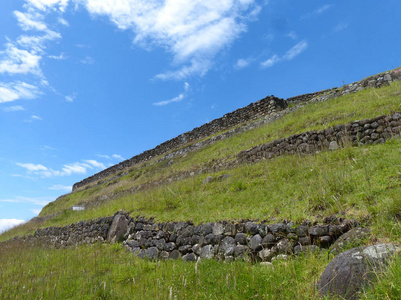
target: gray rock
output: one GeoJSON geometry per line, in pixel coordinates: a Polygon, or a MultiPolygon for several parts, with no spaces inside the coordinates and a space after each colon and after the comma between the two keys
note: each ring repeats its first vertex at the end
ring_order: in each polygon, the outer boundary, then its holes
{"type": "Polygon", "coordinates": [[[173,242],[168,242],[170,243],[166,243],[165,246],[165,250],[170,252],[176,249],[176,244],[173,242]]]}
{"type": "Polygon", "coordinates": [[[269,233],[263,238],[261,243],[264,248],[266,248],[271,246],[275,244],[276,239],[273,234],[269,233]]]}
{"type": "Polygon", "coordinates": [[[195,259],[197,259],[195,254],[193,253],[189,253],[185,255],[182,258],[183,261],[192,262],[197,260],[195,259]]]}
{"type": "Polygon", "coordinates": [[[203,184],[207,184],[213,181],[215,179],[211,176],[206,177],[203,181],[203,184]]]}
{"type": "Polygon", "coordinates": [[[195,255],[200,256],[201,252],[201,246],[198,244],[196,244],[192,246],[192,250],[195,255]]]}
{"type": "Polygon", "coordinates": [[[392,81],[392,78],[390,74],[385,74],[384,78],[382,78],[386,81],[392,81]]]}
{"type": "Polygon", "coordinates": [[[278,224],[273,224],[269,226],[268,227],[271,232],[276,233],[282,232],[282,233],[286,232],[286,225],[283,223],[276,223],[278,224]]]}
{"type": "Polygon", "coordinates": [[[171,259],[177,259],[181,257],[181,255],[179,251],[177,250],[173,250],[170,254],[168,258],[171,259]]]}
{"type": "Polygon", "coordinates": [[[192,246],[190,245],[182,245],[184,246],[180,246],[178,249],[179,252],[183,255],[189,253],[187,252],[192,252],[192,246]]]}
{"type": "Polygon", "coordinates": [[[366,228],[357,227],[350,230],[339,237],[330,248],[330,253],[334,254],[334,255],[338,254],[348,248],[359,246],[364,239],[368,237],[370,230],[366,228]]]}
{"type": "Polygon", "coordinates": [[[159,256],[159,249],[158,251],[157,247],[151,247],[146,249],[145,248],[145,253],[144,253],[146,258],[153,260],[157,260],[159,256]]]}
{"type": "Polygon", "coordinates": [[[236,245],[234,238],[230,237],[225,237],[220,243],[219,247],[219,251],[222,255],[226,256],[230,256],[234,255],[234,248],[236,245]]]}
{"type": "Polygon", "coordinates": [[[117,214],[114,218],[108,233],[107,240],[111,243],[120,242],[123,237],[127,231],[128,229],[129,221],[126,216],[121,214],[117,214]]]}
{"type": "Polygon", "coordinates": [[[258,232],[258,226],[253,222],[247,222],[245,225],[245,232],[249,234],[257,234],[258,232]]]}
{"type": "Polygon", "coordinates": [[[304,246],[300,245],[298,245],[294,247],[294,254],[298,255],[303,254],[309,253],[313,253],[320,250],[320,248],[318,246],[314,245],[308,245],[304,246]]]}
{"type": "Polygon", "coordinates": [[[164,239],[159,239],[161,240],[154,240],[154,242],[153,242],[156,247],[160,250],[164,250],[166,249],[165,246],[166,248],[166,243],[164,239]]]}
{"type": "Polygon", "coordinates": [[[298,236],[299,237],[303,237],[307,236],[308,232],[308,227],[304,225],[301,225],[296,228],[296,233],[298,236]]]}
{"type": "Polygon", "coordinates": [[[260,235],[258,234],[257,234],[251,238],[249,242],[249,248],[253,251],[258,251],[262,249],[262,244],[261,246],[262,239],[260,235]]]}
{"type": "Polygon", "coordinates": [[[213,234],[217,236],[218,235],[222,235],[224,232],[224,228],[223,224],[219,223],[215,223],[213,227],[213,234]]]}
{"type": "Polygon", "coordinates": [[[159,258],[162,259],[168,259],[169,257],[169,253],[166,251],[161,251],[159,254],[159,258]]]}
{"type": "Polygon", "coordinates": [[[247,257],[250,252],[250,250],[247,246],[243,245],[236,245],[234,249],[234,256],[237,258],[243,258],[247,257]]]}
{"type": "Polygon", "coordinates": [[[329,146],[329,150],[335,150],[339,149],[339,147],[336,141],[331,141],[333,142],[330,142],[329,146]]]}
{"type": "Polygon", "coordinates": [[[264,249],[258,252],[258,257],[263,261],[269,261],[274,257],[275,253],[273,250],[268,249],[264,249]]]}
{"type": "Polygon", "coordinates": [[[378,276],[374,273],[381,270],[385,265],[389,258],[399,251],[399,247],[393,244],[379,244],[371,246],[354,248],[340,254],[333,259],[328,265],[322,274],[318,284],[318,288],[321,293],[327,296],[334,296],[341,297],[345,299],[358,299],[358,292],[362,287],[367,286],[378,276]]]}
{"type": "Polygon", "coordinates": [[[201,258],[210,259],[214,257],[217,251],[217,246],[207,245],[203,247],[202,246],[200,256],[201,258]]]}
{"type": "Polygon", "coordinates": [[[292,245],[290,240],[288,239],[281,239],[277,244],[277,250],[281,253],[292,253],[292,245]]]}
{"type": "Polygon", "coordinates": [[[328,226],[322,225],[318,225],[310,227],[308,231],[310,235],[319,237],[320,236],[328,235],[329,231],[329,230],[328,226]]]}
{"type": "Polygon", "coordinates": [[[235,236],[235,241],[237,244],[246,245],[247,243],[247,235],[244,233],[237,233],[235,236]]]}

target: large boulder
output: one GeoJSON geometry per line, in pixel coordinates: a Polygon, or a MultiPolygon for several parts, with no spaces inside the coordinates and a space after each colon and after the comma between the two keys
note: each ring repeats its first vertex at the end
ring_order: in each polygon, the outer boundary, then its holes
{"type": "Polygon", "coordinates": [[[113,243],[121,241],[128,229],[129,224],[129,220],[127,218],[124,214],[116,214],[113,219],[110,229],[109,229],[107,238],[110,243],[113,243]]]}
{"type": "Polygon", "coordinates": [[[322,274],[319,282],[318,283],[318,288],[321,293],[328,296],[330,295],[337,296],[347,299],[357,299],[359,290],[364,286],[370,285],[369,284],[376,279],[375,273],[383,269],[389,258],[390,258],[401,250],[396,244],[380,244],[370,246],[353,248],[336,256],[328,265],[322,274]]]}
{"type": "Polygon", "coordinates": [[[335,255],[336,255],[342,252],[346,249],[353,248],[359,246],[360,246],[363,241],[363,240],[367,238],[370,232],[369,228],[356,227],[341,235],[334,243],[331,247],[329,252],[335,255]]]}

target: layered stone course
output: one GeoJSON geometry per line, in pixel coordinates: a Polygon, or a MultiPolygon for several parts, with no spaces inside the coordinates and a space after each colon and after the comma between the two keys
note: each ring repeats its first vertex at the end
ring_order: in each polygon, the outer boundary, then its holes
{"type": "Polygon", "coordinates": [[[51,227],[36,230],[33,235],[13,238],[12,241],[62,248],[84,244],[90,244],[98,242],[122,242],[128,250],[135,253],[138,257],[152,259],[181,259],[185,261],[193,261],[199,258],[206,259],[215,258],[219,260],[237,260],[241,259],[257,261],[271,261],[274,257],[302,253],[306,251],[315,251],[320,247],[327,248],[332,244],[342,235],[357,225],[355,221],[332,217],[324,219],[322,224],[313,224],[309,221],[299,225],[287,221],[273,224],[246,220],[242,221],[226,221],[196,225],[189,221],[185,222],[172,222],[158,223],[153,220],[142,217],[131,218],[126,212],[119,212],[114,215],[94,220],[83,221],[63,227],[51,227]]]}
{"type": "Polygon", "coordinates": [[[242,163],[247,162],[254,162],[263,159],[270,159],[278,156],[290,154],[309,154],[324,150],[335,150],[346,145],[353,145],[353,146],[383,143],[387,140],[392,138],[399,137],[401,132],[401,113],[396,113],[386,116],[380,116],[370,119],[355,121],[346,125],[340,125],[323,130],[317,131],[310,131],[280,139],[245,150],[237,154],[238,161],[242,163]]]}

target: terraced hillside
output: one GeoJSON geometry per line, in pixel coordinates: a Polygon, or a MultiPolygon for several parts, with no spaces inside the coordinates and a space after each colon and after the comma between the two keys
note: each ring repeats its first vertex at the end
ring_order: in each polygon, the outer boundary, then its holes
{"type": "MultiPolygon", "coordinates": [[[[175,148],[129,165],[74,189],[72,193],[63,196],[45,206],[38,217],[1,235],[0,240],[5,241],[18,235],[52,236],[52,242],[64,249],[45,248],[27,242],[29,238],[13,238],[14,243],[3,243],[0,247],[0,259],[5,267],[0,273],[1,280],[9,284],[0,288],[0,298],[47,298],[222,299],[300,299],[317,299],[321,297],[314,285],[332,256],[328,251],[335,234],[313,234],[311,228],[328,228],[362,226],[370,229],[370,233],[357,243],[400,242],[401,190],[401,81],[393,81],[394,74],[400,74],[398,69],[353,84],[312,95],[301,101],[291,101],[271,114],[247,121],[182,144],[175,148]],[[209,245],[218,245],[212,260],[202,259],[194,263],[172,260],[142,260],[136,256],[145,256],[145,244],[136,247],[135,226],[140,223],[146,226],[138,229],[158,232],[172,224],[168,234],[179,233],[184,225],[208,232],[206,224],[211,224],[213,233],[218,232],[216,224],[222,224],[221,236],[231,237],[226,232],[229,224],[235,227],[235,232],[243,234],[244,242],[235,239],[236,246],[246,245],[257,253],[249,259],[236,259],[236,254],[221,253],[222,239],[209,245]],[[276,261],[268,267],[255,262],[268,259],[261,256],[258,248],[252,249],[252,239],[259,234],[263,239],[270,234],[274,239],[274,247],[286,240],[304,237],[297,230],[305,225],[310,235],[308,243],[319,246],[319,251],[276,261]],[[135,224],[123,238],[125,243],[103,244],[89,233],[85,243],[69,240],[70,233],[83,224],[97,224],[111,226],[114,214],[124,210],[127,221],[135,224]],[[278,224],[285,227],[283,231],[271,229],[278,224]],[[86,207],[81,211],[71,210],[73,206],[86,207]],[[250,225],[254,224],[257,229],[253,234],[250,225]]],[[[377,284],[360,294],[361,298],[376,299],[388,296],[392,300],[401,296],[401,270],[398,259],[385,273],[377,275],[377,284]]],[[[207,245],[197,240],[179,254],[192,254],[195,261],[200,255],[193,245],[207,245]]],[[[84,236],[85,230],[79,228],[77,236],[84,236]]],[[[108,228],[101,240],[108,239],[108,228]]],[[[160,258],[162,254],[158,252],[154,258],[160,258]]]]}

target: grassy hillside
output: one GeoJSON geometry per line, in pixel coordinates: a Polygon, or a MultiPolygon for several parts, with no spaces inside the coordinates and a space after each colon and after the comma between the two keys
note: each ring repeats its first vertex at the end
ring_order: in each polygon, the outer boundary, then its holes
{"type": "MultiPolygon", "coordinates": [[[[400,241],[401,225],[401,139],[394,139],[380,145],[352,147],[305,156],[289,155],[253,164],[236,164],[235,157],[238,152],[275,139],[306,131],[325,128],[358,120],[401,111],[401,82],[396,82],[380,89],[368,89],[324,102],[308,104],[273,122],[213,144],[191,153],[156,163],[161,157],[123,171],[127,175],[64,196],[46,206],[37,219],[0,235],[0,241],[16,235],[32,233],[38,227],[59,226],[113,214],[119,210],[130,211],[132,216],[143,215],[161,221],[178,220],[191,220],[195,223],[232,219],[265,219],[275,222],[286,219],[298,222],[305,220],[320,220],[323,216],[334,215],[356,219],[372,229],[372,234],[367,243],[374,241],[400,241]],[[205,184],[204,179],[208,176],[217,177],[227,173],[228,178],[205,184]],[[71,206],[82,203],[88,208],[84,211],[71,211],[71,206]]],[[[328,262],[328,253],[324,252],[274,263],[274,269],[245,262],[221,263],[214,261],[203,261],[197,264],[178,262],[153,262],[140,260],[124,250],[121,245],[94,245],[62,250],[26,249],[21,246],[9,251],[0,248],[0,260],[5,267],[0,271],[0,280],[10,284],[0,286],[0,298],[36,298],[129,299],[298,299],[318,299],[314,285],[328,262]]],[[[401,268],[398,261],[383,275],[379,275],[379,284],[362,295],[367,299],[401,298],[401,268]]]]}

